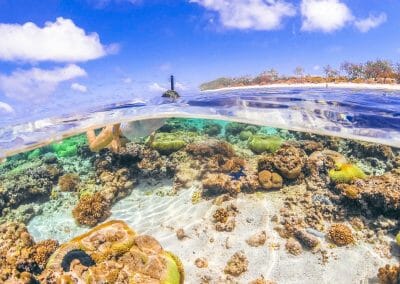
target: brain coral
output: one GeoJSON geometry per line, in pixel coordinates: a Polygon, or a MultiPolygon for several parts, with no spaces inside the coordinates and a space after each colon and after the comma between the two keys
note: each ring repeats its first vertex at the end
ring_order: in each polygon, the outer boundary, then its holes
{"type": "Polygon", "coordinates": [[[328,238],[335,244],[339,246],[345,246],[351,244],[355,242],[351,229],[347,226],[343,224],[333,224],[330,228],[328,232],[328,238]]]}
{"type": "Polygon", "coordinates": [[[184,283],[184,272],[182,264],[177,256],[164,250],[157,240],[150,236],[146,235],[138,235],[122,221],[110,221],[94,228],[88,232],[64,244],[54,253],[49,261],[45,270],[39,277],[40,283],[68,283],[61,280],[72,279],[76,279],[77,283],[149,283],[172,284],[180,284],[184,283]],[[78,249],[92,258],[95,262],[88,265],[83,265],[78,261],[71,259],[67,262],[70,264],[68,271],[63,268],[64,258],[71,255],[68,253],[78,249]]]}

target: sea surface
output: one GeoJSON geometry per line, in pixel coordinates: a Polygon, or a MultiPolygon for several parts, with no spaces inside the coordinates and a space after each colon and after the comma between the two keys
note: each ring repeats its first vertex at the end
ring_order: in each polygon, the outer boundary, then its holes
{"type": "Polygon", "coordinates": [[[96,103],[96,107],[84,107],[78,106],[59,109],[55,108],[46,108],[32,118],[25,114],[18,117],[6,117],[0,118],[0,158],[19,152],[38,147],[84,131],[88,129],[101,127],[108,124],[159,117],[178,117],[205,118],[244,122],[253,124],[361,140],[399,147],[400,143],[400,91],[334,89],[301,89],[280,88],[278,89],[246,89],[226,91],[210,91],[202,93],[184,95],[178,100],[165,99],[153,96],[148,98],[144,96],[127,101],[103,105],[96,103]]]}

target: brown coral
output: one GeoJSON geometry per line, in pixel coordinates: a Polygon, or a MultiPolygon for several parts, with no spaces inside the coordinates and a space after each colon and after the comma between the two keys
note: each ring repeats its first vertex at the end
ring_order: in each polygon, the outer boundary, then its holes
{"type": "Polygon", "coordinates": [[[347,225],[343,224],[333,224],[330,228],[328,232],[328,237],[330,241],[339,246],[345,246],[351,244],[353,244],[355,241],[351,230],[347,225]]]}
{"type": "Polygon", "coordinates": [[[188,153],[198,158],[208,158],[217,155],[221,155],[228,158],[232,157],[236,154],[235,153],[232,146],[227,142],[214,139],[211,139],[204,141],[187,145],[186,150],[188,153]]]}
{"type": "Polygon", "coordinates": [[[258,173],[258,178],[259,182],[263,189],[267,190],[274,189],[279,189],[283,187],[283,180],[281,176],[279,174],[275,173],[271,173],[271,172],[267,170],[264,170],[258,173]]]}
{"type": "Polygon", "coordinates": [[[226,193],[228,193],[233,196],[237,195],[241,190],[241,186],[239,181],[234,180],[229,176],[225,174],[207,174],[202,180],[203,189],[205,190],[207,194],[212,195],[216,195],[226,193]]]}
{"type": "Polygon", "coordinates": [[[258,247],[264,245],[267,239],[267,236],[265,231],[261,231],[261,232],[255,234],[251,236],[246,241],[247,244],[253,247],[258,247]]]}
{"type": "Polygon", "coordinates": [[[44,269],[47,262],[51,255],[55,252],[59,245],[57,241],[55,240],[45,240],[35,244],[32,248],[31,257],[34,262],[42,269],[44,269]]]}
{"type": "Polygon", "coordinates": [[[393,265],[395,266],[386,265],[386,266],[379,268],[378,274],[379,282],[382,284],[398,284],[400,280],[400,265],[393,265]]]}
{"type": "Polygon", "coordinates": [[[224,272],[233,276],[238,276],[247,271],[248,267],[248,262],[247,258],[242,251],[239,251],[234,254],[227,263],[226,268],[225,266],[224,272]]]}
{"type": "Polygon", "coordinates": [[[278,151],[270,155],[264,156],[258,161],[258,165],[259,171],[266,170],[273,171],[277,171],[284,177],[288,179],[295,179],[299,177],[302,171],[305,161],[306,154],[300,149],[290,145],[283,145],[278,151]]]}
{"type": "Polygon", "coordinates": [[[36,281],[33,274],[39,274],[45,266],[52,252],[58,247],[58,243],[53,240],[47,240],[35,244],[25,225],[17,223],[5,223],[0,226],[0,283],[36,283],[36,281]]]}
{"type": "Polygon", "coordinates": [[[98,192],[92,195],[85,195],[80,198],[79,202],[73,210],[73,216],[78,223],[82,225],[93,226],[106,219],[110,214],[110,204],[107,200],[102,193],[98,192]]]}
{"type": "Polygon", "coordinates": [[[309,249],[313,249],[317,247],[320,243],[319,239],[307,232],[303,229],[297,229],[296,231],[295,229],[294,235],[305,247],[309,249]]]}
{"type": "Polygon", "coordinates": [[[303,250],[301,244],[295,239],[291,238],[286,242],[285,246],[286,250],[291,254],[297,256],[301,254],[303,250]]]}
{"type": "Polygon", "coordinates": [[[183,267],[179,259],[171,253],[164,250],[158,242],[153,237],[145,235],[138,235],[132,230],[122,221],[111,221],[100,225],[86,233],[62,245],[53,255],[46,268],[39,277],[40,283],[159,283],[184,283],[184,274],[183,267]],[[72,260],[69,272],[65,272],[63,268],[63,260],[67,253],[77,248],[89,255],[96,262],[88,267],[82,265],[78,259],[72,260]],[[73,280],[73,282],[67,282],[73,280]]]}
{"type": "Polygon", "coordinates": [[[69,174],[65,174],[59,178],[58,182],[59,188],[60,186],[61,191],[67,192],[71,192],[76,191],[80,181],[80,179],[78,175],[74,173],[67,173],[69,174]]]}
{"type": "Polygon", "coordinates": [[[238,211],[235,205],[231,204],[224,208],[223,207],[219,208],[214,212],[213,217],[215,225],[215,229],[218,231],[225,231],[230,232],[234,230],[235,226],[235,217],[238,211]]]}

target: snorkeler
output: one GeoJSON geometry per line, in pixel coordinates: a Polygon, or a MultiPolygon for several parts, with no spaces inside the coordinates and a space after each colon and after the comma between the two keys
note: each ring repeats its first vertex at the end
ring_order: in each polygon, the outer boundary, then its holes
{"type": "Polygon", "coordinates": [[[118,152],[122,145],[122,140],[126,140],[133,141],[135,138],[147,136],[154,137],[154,132],[166,123],[166,118],[157,118],[148,120],[136,121],[119,124],[111,125],[105,127],[101,130],[100,134],[96,136],[94,129],[87,131],[87,136],[89,147],[91,151],[97,152],[104,148],[108,147],[114,152],[118,152]]]}
{"type": "MultiPolygon", "coordinates": [[[[142,137],[150,135],[151,138],[154,137],[154,132],[158,129],[165,124],[166,119],[149,119],[151,120],[129,122],[129,123],[110,125],[103,128],[98,136],[96,136],[95,131],[91,130],[87,131],[87,137],[90,149],[95,152],[99,151],[104,148],[109,147],[113,152],[118,152],[122,144],[121,142],[121,138],[126,138],[131,141],[138,137],[142,137]]],[[[171,89],[165,92],[162,96],[164,98],[168,98],[174,100],[181,96],[175,91],[174,77],[175,76],[171,75],[170,80],[171,89]]]]}

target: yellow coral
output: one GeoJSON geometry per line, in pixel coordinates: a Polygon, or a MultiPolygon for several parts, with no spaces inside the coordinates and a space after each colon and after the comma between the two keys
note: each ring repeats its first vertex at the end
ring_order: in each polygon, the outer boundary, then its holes
{"type": "Polygon", "coordinates": [[[336,183],[349,183],[354,180],[357,179],[364,179],[366,176],[364,172],[357,166],[353,164],[345,163],[347,164],[337,164],[335,169],[330,170],[329,172],[329,176],[332,181],[336,183]]]}

